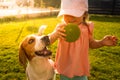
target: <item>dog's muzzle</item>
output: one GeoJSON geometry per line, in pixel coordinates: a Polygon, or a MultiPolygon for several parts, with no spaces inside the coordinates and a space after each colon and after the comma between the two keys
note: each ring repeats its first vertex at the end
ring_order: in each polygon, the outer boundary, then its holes
{"type": "MultiPolygon", "coordinates": [[[[45,47],[44,49],[39,51],[35,51],[35,54],[39,56],[43,56],[43,57],[52,55],[52,52],[45,47]]],[[[50,43],[49,37],[47,36],[45,36],[41,38],[42,42],[43,40],[45,44],[47,47],[50,43]]]]}

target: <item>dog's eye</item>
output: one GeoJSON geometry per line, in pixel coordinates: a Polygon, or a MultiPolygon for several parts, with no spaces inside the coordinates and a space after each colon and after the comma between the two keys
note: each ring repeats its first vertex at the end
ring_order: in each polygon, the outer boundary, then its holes
{"type": "Polygon", "coordinates": [[[32,44],[34,41],[34,39],[31,39],[27,42],[30,44],[32,44]]]}

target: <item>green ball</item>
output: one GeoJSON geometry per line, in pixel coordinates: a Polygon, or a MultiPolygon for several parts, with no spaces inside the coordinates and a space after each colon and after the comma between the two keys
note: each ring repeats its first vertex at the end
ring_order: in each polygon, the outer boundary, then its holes
{"type": "Polygon", "coordinates": [[[66,30],[65,35],[66,33],[66,41],[69,42],[73,42],[77,40],[79,38],[80,34],[80,30],[77,24],[69,23],[70,24],[66,25],[64,29],[66,30]]]}

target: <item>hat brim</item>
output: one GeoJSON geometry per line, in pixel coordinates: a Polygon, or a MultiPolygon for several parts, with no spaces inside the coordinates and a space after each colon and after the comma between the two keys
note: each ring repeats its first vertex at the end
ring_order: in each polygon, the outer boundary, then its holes
{"type": "Polygon", "coordinates": [[[71,9],[73,10],[65,9],[67,10],[60,10],[59,15],[58,13],[58,17],[59,17],[63,15],[69,15],[77,17],[79,17],[83,15],[85,11],[83,10],[84,11],[80,10],[75,10],[71,9]]]}

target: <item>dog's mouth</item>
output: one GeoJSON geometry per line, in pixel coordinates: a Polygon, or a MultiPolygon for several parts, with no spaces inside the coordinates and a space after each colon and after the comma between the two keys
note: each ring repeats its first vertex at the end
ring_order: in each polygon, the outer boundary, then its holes
{"type": "Polygon", "coordinates": [[[39,51],[35,51],[35,54],[39,56],[43,56],[44,57],[52,55],[52,52],[45,47],[44,49],[39,51]]]}

